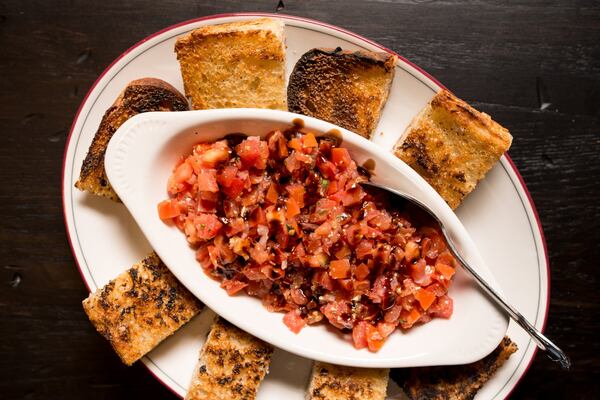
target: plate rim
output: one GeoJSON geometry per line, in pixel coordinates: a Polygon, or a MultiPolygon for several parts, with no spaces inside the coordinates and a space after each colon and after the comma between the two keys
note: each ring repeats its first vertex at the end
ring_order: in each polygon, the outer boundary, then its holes
{"type": "MultiPolygon", "coordinates": [[[[105,75],[109,73],[116,64],[127,56],[133,51],[148,41],[169,31],[199,22],[235,17],[265,17],[289,19],[330,29],[369,44],[381,50],[395,55],[401,60],[422,74],[441,89],[448,89],[432,75],[396,52],[380,44],[358,34],[340,27],[327,23],[309,18],[279,13],[249,12],[237,12],[215,14],[186,20],[166,27],[143,38],[120,54],[103,70],[90,87],[77,109],[67,137],[65,141],[61,173],[61,192],[64,224],[67,238],[72,255],[81,277],[88,292],[92,292],[83,272],[72,241],[67,214],[67,203],[65,193],[65,178],[67,157],[74,131],[80,115],[90,96],[105,75]]],[[[541,331],[544,332],[548,318],[551,292],[551,276],[549,255],[541,221],[532,197],[523,178],[509,155],[506,151],[504,157],[508,165],[507,172],[512,172],[517,179],[529,205],[530,210],[525,209],[527,214],[531,211],[537,226],[539,237],[542,247],[546,268],[546,305],[543,317],[541,331]]],[[[529,370],[537,354],[537,347],[535,347],[525,368],[504,398],[509,398],[529,370]]],[[[160,382],[178,397],[182,398],[181,394],[147,365],[148,360],[145,356],[142,361],[145,368],[160,382]]]]}

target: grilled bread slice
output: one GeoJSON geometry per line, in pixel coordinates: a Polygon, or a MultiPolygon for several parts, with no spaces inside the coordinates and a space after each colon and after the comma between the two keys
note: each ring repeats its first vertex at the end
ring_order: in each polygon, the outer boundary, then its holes
{"type": "Polygon", "coordinates": [[[285,85],[284,25],[282,21],[270,18],[262,18],[254,20],[202,27],[177,40],[175,48],[180,65],[186,95],[191,99],[193,109],[231,108],[250,107],[286,110],[285,85]]]}
{"type": "Polygon", "coordinates": [[[486,357],[474,363],[463,365],[402,369],[392,370],[392,377],[403,389],[410,400],[466,400],[473,399],[477,392],[493,375],[517,349],[516,345],[506,336],[496,349],[486,357]]]}
{"type": "Polygon", "coordinates": [[[313,366],[312,374],[306,398],[309,400],[384,400],[386,396],[387,385],[389,376],[389,369],[377,369],[359,368],[340,366],[319,362],[315,362],[313,366]]]}
{"type": "Polygon", "coordinates": [[[118,197],[107,180],[104,168],[104,157],[109,141],[117,129],[128,119],[137,114],[152,111],[183,111],[188,110],[188,103],[184,96],[176,89],[169,84],[159,79],[153,78],[142,78],[129,83],[113,104],[105,113],[82,165],[79,180],[74,184],[78,189],[118,201],[118,197]]]}
{"type": "Polygon", "coordinates": [[[204,306],[184,287],[175,278],[154,252],[146,258],[121,274],[83,301],[83,307],[88,317],[97,330],[109,341],[115,351],[126,365],[130,365],[146,354],[202,310],[204,306]]]}
{"type": "Polygon", "coordinates": [[[201,351],[199,360],[186,396],[186,400],[248,400],[255,399],[258,388],[268,371],[273,348],[269,345],[230,324],[221,318],[217,318],[212,326],[206,342],[201,351]]]}
{"type": "Polygon", "coordinates": [[[511,146],[512,138],[509,131],[491,119],[489,115],[478,111],[446,90],[441,90],[413,121],[402,138],[395,147],[394,153],[415,170],[440,194],[453,209],[458,207],[466,195],[470,193],[501,156],[511,146]]]}
{"type": "Polygon", "coordinates": [[[290,77],[287,94],[289,111],[315,117],[338,125],[368,138],[376,127],[389,93],[391,83],[393,79],[397,57],[386,52],[345,51],[339,48],[333,49],[316,48],[305,53],[296,64],[290,77]]]}

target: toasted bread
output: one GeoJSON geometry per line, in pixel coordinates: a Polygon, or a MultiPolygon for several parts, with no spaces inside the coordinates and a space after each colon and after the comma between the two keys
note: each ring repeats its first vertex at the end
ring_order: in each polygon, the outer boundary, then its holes
{"type": "Polygon", "coordinates": [[[201,351],[199,360],[186,396],[186,400],[248,400],[255,399],[258,388],[268,371],[273,348],[269,345],[230,324],[221,318],[217,318],[212,326],[206,342],[201,351]]]}
{"type": "Polygon", "coordinates": [[[316,361],[313,366],[312,374],[306,398],[308,400],[384,400],[386,396],[387,385],[389,376],[389,369],[379,369],[359,368],[339,366],[316,361]]]}
{"type": "Polygon", "coordinates": [[[345,51],[340,48],[332,49],[315,48],[305,53],[296,64],[290,77],[287,94],[289,111],[315,117],[335,124],[369,138],[376,127],[383,107],[387,99],[394,74],[397,56],[383,52],[345,51]]]}
{"type": "Polygon", "coordinates": [[[113,104],[105,113],[82,165],[79,180],[74,184],[78,189],[118,201],[118,197],[110,185],[106,176],[104,168],[104,157],[109,141],[117,129],[128,119],[137,114],[152,111],[183,111],[188,110],[187,100],[180,92],[169,84],[159,79],[153,78],[142,78],[129,83],[113,104]]]}
{"type": "Polygon", "coordinates": [[[231,108],[250,107],[286,110],[285,85],[285,58],[283,22],[277,19],[261,18],[256,20],[229,23],[202,27],[177,40],[175,48],[180,65],[186,95],[191,99],[193,109],[231,108]]]}
{"type": "Polygon", "coordinates": [[[391,376],[403,389],[410,400],[463,400],[472,399],[480,389],[518,348],[509,338],[505,337],[498,347],[490,354],[481,360],[470,364],[462,365],[417,368],[392,370],[391,376]]]}
{"type": "Polygon", "coordinates": [[[509,131],[491,119],[489,115],[478,111],[446,90],[441,90],[413,121],[402,138],[395,147],[394,154],[418,172],[445,200],[454,209],[460,205],[466,195],[470,193],[501,156],[511,146],[512,138],[509,131]]]}
{"type": "Polygon", "coordinates": [[[83,301],[83,307],[88,317],[97,330],[109,341],[115,351],[126,365],[130,365],[146,354],[202,310],[204,306],[183,286],[175,278],[154,252],[146,258],[121,274],[83,301]]]}

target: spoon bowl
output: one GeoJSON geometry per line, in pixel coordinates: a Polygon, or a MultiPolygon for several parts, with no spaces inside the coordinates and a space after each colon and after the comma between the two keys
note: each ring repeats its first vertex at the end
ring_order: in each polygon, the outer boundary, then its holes
{"type": "Polygon", "coordinates": [[[416,206],[420,209],[425,212],[437,222],[446,240],[448,248],[464,269],[470,273],[489,296],[493,300],[518,324],[529,334],[540,349],[545,351],[548,357],[552,360],[559,363],[562,369],[569,370],[571,366],[571,362],[568,356],[538,330],[513,306],[480,275],[477,270],[470,266],[461,255],[451,238],[444,224],[429,207],[422,202],[411,195],[403,192],[370,182],[363,182],[362,185],[386,192],[400,201],[404,201],[416,206]]]}

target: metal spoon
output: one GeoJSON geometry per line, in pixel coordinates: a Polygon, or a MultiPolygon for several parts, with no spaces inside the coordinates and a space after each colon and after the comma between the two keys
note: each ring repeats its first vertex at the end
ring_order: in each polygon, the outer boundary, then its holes
{"type": "Polygon", "coordinates": [[[429,207],[409,194],[370,182],[361,182],[362,185],[379,189],[390,193],[417,206],[431,216],[437,221],[446,240],[449,249],[455,257],[461,264],[477,281],[489,296],[517,323],[529,334],[540,349],[545,351],[548,357],[552,360],[559,363],[563,369],[569,370],[571,366],[571,362],[567,355],[547,338],[538,330],[513,306],[490,286],[488,282],[473,269],[464,259],[459,253],[442,222],[429,207]]]}

